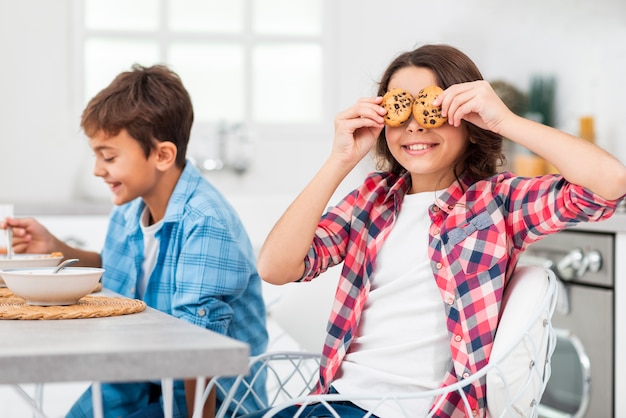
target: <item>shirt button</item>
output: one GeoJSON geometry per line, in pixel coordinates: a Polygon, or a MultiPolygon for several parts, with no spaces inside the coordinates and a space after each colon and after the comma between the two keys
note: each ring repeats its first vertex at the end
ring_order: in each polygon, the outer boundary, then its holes
{"type": "Polygon", "coordinates": [[[470,374],[468,372],[464,372],[466,373],[463,373],[462,377],[465,379],[469,378],[470,374]]]}
{"type": "Polygon", "coordinates": [[[434,213],[435,212],[438,212],[440,209],[437,205],[433,205],[432,209],[434,213]]]}
{"type": "Polygon", "coordinates": [[[454,339],[456,342],[460,342],[462,339],[463,338],[459,335],[455,335],[454,339]]]}
{"type": "Polygon", "coordinates": [[[454,298],[450,297],[447,300],[447,304],[449,305],[453,305],[454,303],[454,298]]]}
{"type": "Polygon", "coordinates": [[[198,315],[202,317],[206,315],[206,311],[203,309],[202,309],[198,311],[198,315]]]}
{"type": "Polygon", "coordinates": [[[473,411],[472,409],[472,415],[474,416],[478,416],[478,411],[474,409],[473,411]]]}
{"type": "Polygon", "coordinates": [[[434,234],[435,235],[439,235],[440,231],[441,230],[437,228],[436,229],[435,228],[433,232],[434,234]]]}
{"type": "Polygon", "coordinates": [[[440,262],[439,261],[436,265],[437,270],[438,269],[441,269],[443,266],[444,265],[440,262]]]}

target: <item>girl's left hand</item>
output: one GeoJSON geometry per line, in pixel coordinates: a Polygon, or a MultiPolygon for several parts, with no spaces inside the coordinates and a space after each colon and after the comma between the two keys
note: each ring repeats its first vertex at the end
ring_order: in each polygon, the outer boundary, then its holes
{"type": "Polygon", "coordinates": [[[514,115],[512,111],[507,107],[497,95],[489,83],[483,79],[478,81],[469,82],[452,85],[439,95],[433,103],[436,106],[441,105],[442,109],[442,115],[448,117],[448,123],[456,127],[460,126],[462,120],[465,120],[481,128],[489,130],[496,133],[500,133],[502,125],[508,118],[514,115]]]}

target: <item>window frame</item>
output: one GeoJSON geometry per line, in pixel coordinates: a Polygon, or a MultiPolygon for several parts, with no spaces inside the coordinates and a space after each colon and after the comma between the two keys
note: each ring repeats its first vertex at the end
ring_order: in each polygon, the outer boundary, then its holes
{"type": "MultiPolygon", "coordinates": [[[[244,77],[245,91],[251,91],[253,77],[251,62],[255,44],[288,44],[300,42],[311,42],[320,44],[322,52],[322,90],[321,117],[318,123],[261,123],[252,121],[252,100],[246,99],[244,105],[244,118],[242,122],[249,132],[254,132],[255,140],[270,136],[274,139],[293,140],[294,135],[300,135],[304,133],[312,138],[318,137],[322,139],[327,137],[329,130],[329,121],[333,120],[332,107],[337,84],[333,65],[336,47],[334,29],[336,20],[332,0],[322,0],[322,33],[318,36],[290,35],[265,35],[252,33],[252,5],[254,0],[243,0],[244,23],[242,32],[233,34],[201,33],[196,32],[174,33],[168,30],[166,20],[168,0],[158,0],[161,12],[158,29],[151,31],[95,30],[86,29],[84,17],[86,0],[72,0],[73,42],[73,99],[75,111],[79,116],[86,105],[85,88],[85,43],[90,38],[104,37],[125,39],[129,38],[157,40],[163,62],[168,62],[168,45],[177,42],[195,40],[222,43],[238,43],[244,48],[244,77]]],[[[195,119],[192,135],[204,136],[213,134],[218,128],[218,124],[195,119]]],[[[297,95],[297,91],[288,93],[297,95]]]]}

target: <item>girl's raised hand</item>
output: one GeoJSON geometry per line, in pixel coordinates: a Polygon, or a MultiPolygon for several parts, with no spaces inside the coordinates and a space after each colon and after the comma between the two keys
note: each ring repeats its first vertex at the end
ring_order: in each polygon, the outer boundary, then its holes
{"type": "Polygon", "coordinates": [[[333,144],[333,155],[347,164],[355,165],[371,150],[384,126],[384,121],[383,117],[386,111],[381,105],[382,97],[368,97],[359,99],[356,103],[345,110],[337,114],[334,121],[335,133],[333,144]]]}
{"type": "Polygon", "coordinates": [[[435,106],[442,105],[442,115],[448,117],[448,124],[459,127],[463,119],[477,126],[491,131],[496,133],[500,133],[502,124],[510,117],[515,115],[502,101],[497,95],[489,83],[483,79],[478,81],[456,84],[449,87],[441,94],[436,99],[433,103],[435,106]]]}

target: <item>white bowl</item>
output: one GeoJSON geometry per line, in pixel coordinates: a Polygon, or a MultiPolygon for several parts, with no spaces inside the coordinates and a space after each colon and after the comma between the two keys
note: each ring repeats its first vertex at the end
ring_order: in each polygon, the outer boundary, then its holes
{"type": "Polygon", "coordinates": [[[45,306],[58,305],[71,305],[77,303],[79,299],[93,291],[97,285],[104,271],[102,268],[74,267],[67,267],[53,275],[53,267],[36,268],[10,269],[1,270],[0,274],[4,279],[8,288],[16,295],[25,299],[28,304],[45,306]]]}
{"type": "MultiPolygon", "coordinates": [[[[10,259],[4,254],[0,254],[0,270],[18,268],[27,268],[50,267],[57,266],[63,258],[63,255],[57,255],[58,253],[54,253],[50,254],[14,254],[10,259]]],[[[4,281],[0,276],[0,287],[6,287],[4,281]]]]}

